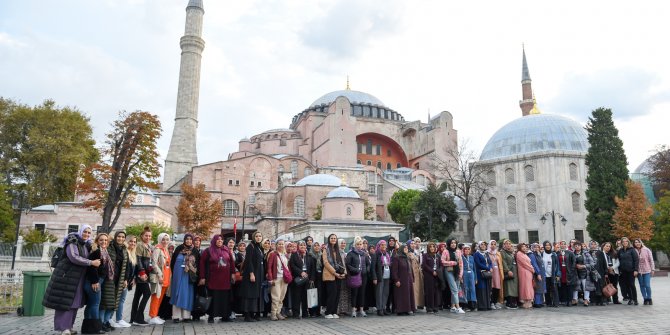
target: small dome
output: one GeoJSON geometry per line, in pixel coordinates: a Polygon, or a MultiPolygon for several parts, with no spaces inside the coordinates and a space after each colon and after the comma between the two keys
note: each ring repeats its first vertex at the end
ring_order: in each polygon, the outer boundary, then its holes
{"type": "Polygon", "coordinates": [[[344,186],[341,186],[334,189],[327,194],[326,198],[351,198],[360,199],[360,196],[355,191],[348,187],[344,186]]]}
{"type": "Polygon", "coordinates": [[[319,186],[340,186],[342,183],[339,178],[332,175],[326,174],[315,174],[304,177],[295,184],[297,186],[304,186],[308,185],[319,186]]]}
{"type": "Polygon", "coordinates": [[[639,174],[643,174],[647,175],[652,173],[653,172],[651,164],[651,158],[653,157],[650,157],[644,160],[634,171],[634,173],[639,174]]]}
{"type": "Polygon", "coordinates": [[[385,106],[383,102],[377,98],[370,94],[363,92],[352,90],[346,89],[328,93],[319,98],[313,102],[310,106],[311,107],[319,106],[324,104],[328,105],[334,101],[340,96],[344,96],[352,103],[362,103],[376,105],[381,106],[385,106]]]}
{"type": "Polygon", "coordinates": [[[561,151],[570,151],[580,153],[587,153],[589,146],[586,130],[578,122],[562,116],[547,114],[538,114],[525,116],[512,121],[498,130],[487,143],[481,155],[480,160],[496,159],[538,152],[561,151]]]}
{"type": "Polygon", "coordinates": [[[250,142],[250,139],[246,137],[242,138],[239,142],[250,142]]]}

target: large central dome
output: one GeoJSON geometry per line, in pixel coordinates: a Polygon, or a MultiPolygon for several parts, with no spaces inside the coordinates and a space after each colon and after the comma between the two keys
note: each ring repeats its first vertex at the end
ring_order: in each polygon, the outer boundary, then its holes
{"type": "Polygon", "coordinates": [[[330,92],[324,95],[313,102],[310,106],[311,107],[319,106],[324,104],[328,105],[334,101],[340,96],[346,97],[351,103],[368,104],[382,106],[386,107],[383,102],[374,96],[370,94],[363,92],[347,89],[330,92]]]}
{"type": "Polygon", "coordinates": [[[586,130],[579,123],[566,117],[548,114],[527,115],[506,124],[493,135],[484,148],[479,160],[490,160],[538,152],[559,151],[570,151],[578,153],[586,153],[589,147],[586,130]]]}

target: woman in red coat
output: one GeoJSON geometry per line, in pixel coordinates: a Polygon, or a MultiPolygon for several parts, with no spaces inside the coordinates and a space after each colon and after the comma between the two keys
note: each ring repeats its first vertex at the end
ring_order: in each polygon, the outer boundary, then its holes
{"type": "Polygon", "coordinates": [[[393,304],[398,315],[408,315],[413,314],[416,310],[415,300],[413,286],[414,279],[411,265],[407,256],[408,249],[407,245],[402,245],[396,252],[392,260],[391,269],[391,274],[392,286],[394,290],[394,300],[393,304]]]}
{"type": "Polygon", "coordinates": [[[230,322],[232,300],[231,287],[234,282],[235,264],[235,259],[231,250],[225,245],[222,236],[218,234],[212,238],[210,247],[203,251],[200,258],[199,275],[199,286],[206,285],[212,298],[208,312],[208,322],[213,323],[215,317],[220,317],[222,322],[230,322]]]}

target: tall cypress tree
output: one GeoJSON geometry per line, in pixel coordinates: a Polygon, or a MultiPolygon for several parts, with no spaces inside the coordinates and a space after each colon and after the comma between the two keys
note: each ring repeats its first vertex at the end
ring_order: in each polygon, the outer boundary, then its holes
{"type": "Polygon", "coordinates": [[[611,109],[599,108],[593,111],[586,126],[590,147],[585,158],[585,163],[588,167],[587,184],[585,207],[588,211],[587,222],[587,230],[592,238],[601,242],[614,240],[612,233],[612,218],[616,208],[615,197],[624,198],[626,194],[626,182],[628,178],[627,159],[623,147],[623,143],[618,135],[618,131],[613,122],[611,109]]]}

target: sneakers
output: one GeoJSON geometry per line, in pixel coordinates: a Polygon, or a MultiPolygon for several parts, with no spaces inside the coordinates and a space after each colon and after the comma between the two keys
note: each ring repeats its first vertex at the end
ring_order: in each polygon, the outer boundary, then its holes
{"type": "Polygon", "coordinates": [[[454,311],[456,312],[454,313],[459,314],[465,314],[465,311],[461,308],[460,307],[454,311]]]}
{"type": "Polygon", "coordinates": [[[159,317],[154,317],[150,319],[148,323],[150,325],[161,325],[165,323],[166,322],[159,317]]]}
{"type": "Polygon", "coordinates": [[[332,314],[327,314],[326,316],[325,314],[325,319],[333,319],[334,317],[334,315],[332,314]]]}
{"type": "Polygon", "coordinates": [[[123,328],[127,328],[131,327],[131,324],[130,324],[124,320],[121,320],[116,323],[118,326],[119,327],[123,328]]]}
{"type": "Polygon", "coordinates": [[[132,325],[139,326],[145,326],[149,325],[145,320],[142,320],[138,321],[132,322],[132,325]]]}
{"type": "Polygon", "coordinates": [[[280,319],[278,319],[276,314],[271,314],[270,319],[272,321],[277,321],[280,319]]]}
{"type": "MultiPolygon", "coordinates": [[[[351,315],[353,318],[357,317],[357,313],[355,308],[353,308],[352,311],[351,315]]],[[[646,304],[646,299],[645,301],[645,306],[646,304]]]]}
{"type": "Polygon", "coordinates": [[[338,314],[334,314],[332,315],[334,319],[339,319],[340,318],[338,314]]]}
{"type": "Polygon", "coordinates": [[[71,331],[69,330],[66,330],[62,331],[61,335],[71,335],[71,331]]]}
{"type": "Polygon", "coordinates": [[[361,317],[367,317],[367,315],[365,311],[360,311],[359,313],[358,311],[358,316],[361,317]]]}
{"type": "Polygon", "coordinates": [[[457,313],[457,309],[454,307],[453,306],[450,310],[451,313],[457,313]]]}
{"type": "Polygon", "coordinates": [[[109,325],[114,328],[123,328],[119,326],[114,320],[110,319],[109,321],[109,325]]]}

